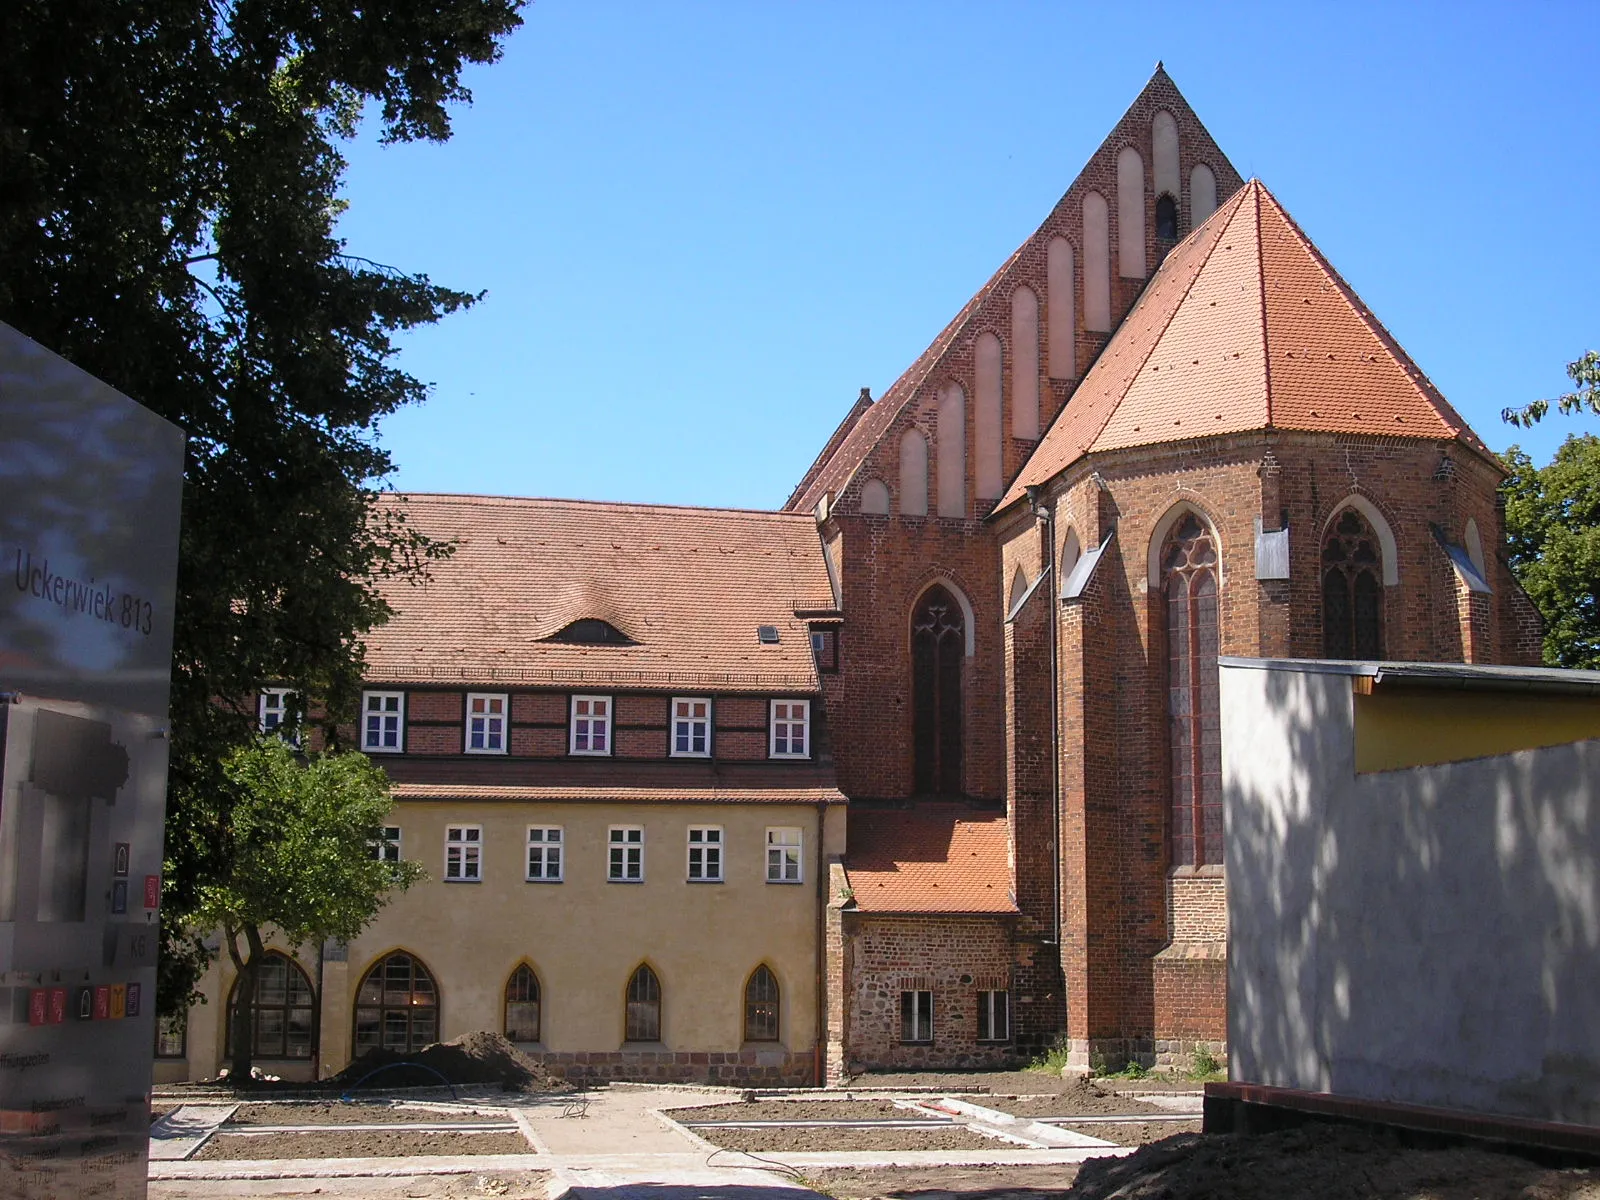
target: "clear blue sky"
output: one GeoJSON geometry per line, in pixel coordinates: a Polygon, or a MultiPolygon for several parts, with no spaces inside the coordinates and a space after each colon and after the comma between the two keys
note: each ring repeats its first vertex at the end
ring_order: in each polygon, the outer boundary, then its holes
{"type": "Polygon", "coordinates": [[[1520,440],[1542,463],[1565,433],[1599,424],[1555,417],[1526,435],[1500,423],[1500,408],[1563,390],[1565,363],[1600,343],[1594,268],[1600,259],[1600,105],[1591,53],[1600,37],[1600,4],[1277,5],[995,3],[541,0],[496,65],[469,73],[475,104],[455,111],[455,138],[442,145],[378,147],[373,130],[350,150],[348,250],[487,295],[479,306],[405,340],[401,365],[436,386],[431,401],[384,424],[399,488],[763,507],[780,505],[863,385],[879,397],[1011,251],[1034,230],[1161,61],[1242,175],[1260,177],[1491,447],[1520,440]]]}

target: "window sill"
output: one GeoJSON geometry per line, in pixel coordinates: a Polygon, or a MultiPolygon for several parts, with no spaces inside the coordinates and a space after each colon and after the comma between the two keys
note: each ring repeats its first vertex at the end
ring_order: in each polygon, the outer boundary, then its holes
{"type": "Polygon", "coordinates": [[[450,878],[446,877],[442,882],[453,884],[477,884],[482,882],[482,878],[450,878]]]}
{"type": "Polygon", "coordinates": [[[905,1046],[926,1046],[933,1045],[933,1039],[929,1039],[912,1041],[906,1040],[902,1040],[899,1044],[905,1046]]]}
{"type": "Polygon", "coordinates": [[[720,885],[726,881],[722,878],[689,878],[684,881],[692,885],[701,885],[705,884],[720,885]]]}
{"type": "Polygon", "coordinates": [[[1220,864],[1204,864],[1199,866],[1191,865],[1182,865],[1171,868],[1169,872],[1169,878],[1225,878],[1224,866],[1220,864]]]}
{"type": "Polygon", "coordinates": [[[769,760],[782,761],[809,761],[811,757],[809,754],[789,754],[769,753],[769,760]]]}
{"type": "Polygon", "coordinates": [[[478,756],[501,757],[507,756],[508,752],[506,749],[469,749],[463,749],[463,754],[469,756],[478,756]]]}
{"type": "Polygon", "coordinates": [[[564,878],[560,877],[525,877],[525,882],[537,884],[560,884],[564,882],[564,878]]]}
{"type": "Polygon", "coordinates": [[[607,758],[613,756],[610,750],[582,750],[572,749],[568,751],[570,757],[584,757],[607,758]]]}
{"type": "Polygon", "coordinates": [[[704,760],[712,758],[711,752],[694,753],[696,752],[681,752],[673,751],[669,753],[669,758],[676,759],[683,759],[704,760]]]}
{"type": "Polygon", "coordinates": [[[765,882],[770,885],[781,886],[798,886],[804,883],[803,879],[784,880],[768,878],[765,882]]]}
{"type": "Polygon", "coordinates": [[[608,878],[606,882],[616,884],[629,884],[636,885],[644,883],[644,878],[608,878]]]}

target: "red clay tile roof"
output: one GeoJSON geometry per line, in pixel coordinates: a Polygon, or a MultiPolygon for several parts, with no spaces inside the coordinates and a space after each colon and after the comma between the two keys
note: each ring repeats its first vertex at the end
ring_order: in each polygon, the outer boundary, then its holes
{"type": "Polygon", "coordinates": [[[455,554],[431,567],[432,580],[416,587],[387,580],[381,589],[397,614],[367,638],[368,677],[374,681],[587,684],[645,689],[712,688],[723,691],[819,690],[805,613],[832,613],[835,603],[815,523],[811,517],[765,512],[457,495],[414,495],[390,501],[423,534],[456,541],[455,554]],[[576,620],[601,618],[627,635],[633,645],[581,645],[547,641],[576,620]],[[778,644],[759,644],[759,625],[775,625],[781,634],[778,644]]]}
{"type": "Polygon", "coordinates": [[[1259,180],[1252,180],[1173,250],[1000,502],[1001,508],[1022,498],[1027,485],[1044,483],[1087,453],[1268,428],[1436,439],[1457,438],[1487,457],[1490,452],[1315,248],[1259,180]]]}
{"type": "Polygon", "coordinates": [[[850,813],[845,867],[857,911],[880,913],[960,913],[1013,914],[1019,911],[1011,895],[1008,820],[1002,815],[976,815],[970,809],[939,806],[904,810],[857,810],[850,813]]]}

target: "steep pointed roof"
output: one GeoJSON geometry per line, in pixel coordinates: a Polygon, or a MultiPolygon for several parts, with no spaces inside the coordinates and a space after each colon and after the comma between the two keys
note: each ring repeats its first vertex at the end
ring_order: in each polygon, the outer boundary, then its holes
{"type": "MultiPolygon", "coordinates": [[[[965,335],[970,335],[992,298],[1009,293],[1008,284],[1030,248],[1043,243],[1072,198],[1075,212],[1085,190],[1106,186],[1092,174],[1096,163],[1113,163],[1118,149],[1128,141],[1130,126],[1146,124],[1151,114],[1160,109],[1183,114],[1207,149],[1204,159],[1214,172],[1220,196],[1239,186],[1239,175],[1221,153],[1160,62],[1155,71],[1058,202],[1050,217],[1013,252],[910,366],[876,402],[864,407],[859,399],[785,503],[783,512],[810,512],[826,493],[840,494],[867,461],[965,335]]],[[[1081,238],[1075,235],[1070,240],[1081,246],[1081,238]]]]}
{"type": "Polygon", "coordinates": [[[1173,250],[998,505],[999,509],[1021,499],[1027,486],[1043,483],[1089,453],[1225,434],[1271,429],[1461,440],[1485,456],[1488,450],[1258,179],[1251,180],[1173,250]]]}

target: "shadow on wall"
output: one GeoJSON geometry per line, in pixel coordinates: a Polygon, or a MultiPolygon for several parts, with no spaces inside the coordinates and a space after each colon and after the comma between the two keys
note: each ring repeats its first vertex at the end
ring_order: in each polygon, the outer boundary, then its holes
{"type": "Polygon", "coordinates": [[[1224,667],[1222,695],[1230,934],[1229,1037],[1232,1078],[1240,1081],[1566,1122],[1600,1123],[1600,739],[1449,764],[1356,775],[1354,767],[1353,698],[1349,675],[1224,667]]]}

